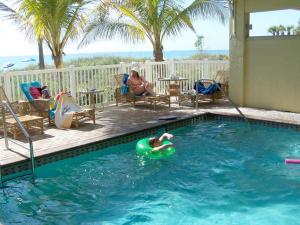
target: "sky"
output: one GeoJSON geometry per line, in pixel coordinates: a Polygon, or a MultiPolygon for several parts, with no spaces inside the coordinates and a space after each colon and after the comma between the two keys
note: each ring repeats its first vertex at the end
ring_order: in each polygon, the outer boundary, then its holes
{"type": "MultiPolygon", "coordinates": [[[[0,21],[0,56],[34,55],[38,55],[37,43],[33,40],[26,39],[23,33],[16,29],[15,25],[7,21],[0,21]]],[[[197,34],[204,36],[204,50],[229,50],[229,27],[228,23],[222,24],[216,20],[202,21],[198,20],[194,24],[197,34]]],[[[141,51],[152,51],[152,46],[148,41],[136,44],[129,44],[117,39],[106,41],[99,40],[92,43],[85,47],[77,49],[78,44],[81,38],[78,39],[78,40],[67,45],[64,52],[67,54],[78,53],[103,52],[141,51]]],[[[266,31],[270,26],[282,24],[285,25],[296,25],[300,17],[300,11],[292,10],[285,10],[283,11],[251,14],[251,22],[253,26],[252,35],[257,36],[269,35],[266,31]]],[[[194,44],[196,40],[196,34],[189,30],[185,30],[182,35],[172,38],[164,40],[164,50],[195,50],[194,44]]],[[[51,54],[46,45],[44,48],[44,54],[51,54]]]]}
{"type": "MultiPolygon", "coordinates": [[[[26,39],[25,35],[16,29],[13,24],[0,22],[0,56],[17,55],[34,55],[38,53],[37,45],[34,40],[30,40],[26,39]]],[[[198,21],[194,24],[197,34],[204,36],[204,48],[206,49],[219,50],[228,49],[229,43],[228,35],[229,31],[228,24],[221,24],[216,21],[198,21]]],[[[65,50],[66,54],[75,53],[102,52],[131,51],[152,51],[152,47],[149,41],[136,44],[135,45],[123,42],[123,41],[116,39],[109,41],[97,41],[88,45],[88,46],[78,49],[77,48],[80,38],[79,40],[68,45],[65,50]]],[[[171,39],[166,39],[164,43],[164,50],[191,50],[195,49],[194,44],[196,40],[196,34],[189,30],[185,30],[182,35],[171,39]]],[[[45,53],[48,54],[50,53],[45,45],[45,53]]]]}
{"type": "MultiPolygon", "coordinates": [[[[34,40],[30,40],[26,39],[25,35],[16,29],[14,24],[13,24],[8,21],[0,21],[0,56],[32,55],[37,55],[38,53],[37,45],[34,40]]],[[[222,24],[216,20],[204,21],[197,20],[194,24],[197,34],[204,36],[204,49],[211,50],[227,50],[229,47],[229,24],[222,24]]],[[[139,51],[152,51],[152,46],[149,41],[136,44],[129,44],[117,39],[109,41],[102,41],[100,40],[90,44],[88,46],[77,49],[78,44],[80,41],[80,37],[78,41],[70,43],[65,49],[66,54],[78,53],[101,52],[139,51]]],[[[194,44],[196,40],[196,34],[190,30],[184,30],[181,36],[165,40],[163,44],[164,46],[164,50],[195,50],[194,44]]],[[[45,54],[51,54],[46,45],[44,49],[45,54]]],[[[9,5],[9,1],[3,1],[6,3],[9,5]]],[[[192,1],[188,0],[187,3],[192,1]]]]}
{"type": "Polygon", "coordinates": [[[250,24],[252,24],[252,30],[250,30],[250,36],[259,36],[272,35],[267,32],[267,31],[269,27],[273,26],[277,26],[281,25],[286,26],[292,25],[296,27],[297,26],[299,21],[300,21],[300,10],[278,10],[276,11],[265,12],[251,13],[250,16],[250,24]]]}

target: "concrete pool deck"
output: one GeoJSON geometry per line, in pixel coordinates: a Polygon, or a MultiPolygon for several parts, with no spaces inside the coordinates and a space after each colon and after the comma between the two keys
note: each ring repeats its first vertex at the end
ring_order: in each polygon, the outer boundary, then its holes
{"type": "MultiPolygon", "coordinates": [[[[238,115],[237,111],[226,101],[219,101],[215,103],[207,103],[199,104],[198,110],[188,106],[183,106],[179,107],[175,103],[170,110],[166,107],[160,106],[155,112],[150,106],[141,104],[134,108],[129,105],[115,106],[106,107],[103,112],[97,112],[96,126],[89,121],[82,123],[79,129],[60,130],[53,127],[46,126],[44,135],[39,134],[32,136],[33,140],[35,158],[41,156],[68,149],[73,148],[129,133],[136,132],[152,127],[169,123],[169,121],[158,120],[159,116],[170,115],[175,115],[179,118],[187,118],[207,113],[210,113],[233,116],[238,115]]],[[[300,125],[300,114],[294,113],[248,108],[240,108],[243,113],[249,118],[253,119],[300,125]]],[[[6,150],[3,138],[0,141],[0,162],[1,166],[7,165],[28,159],[29,153],[28,144],[24,138],[20,137],[20,139],[9,142],[10,150],[6,150]]]]}

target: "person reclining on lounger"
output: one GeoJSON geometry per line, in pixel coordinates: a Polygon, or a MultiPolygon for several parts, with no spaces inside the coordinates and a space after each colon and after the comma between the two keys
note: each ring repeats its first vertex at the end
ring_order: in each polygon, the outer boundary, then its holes
{"type": "Polygon", "coordinates": [[[149,145],[153,148],[152,151],[152,152],[157,151],[159,151],[167,149],[169,147],[174,147],[173,143],[167,144],[162,144],[165,139],[169,140],[173,139],[174,135],[168,133],[164,133],[161,137],[157,138],[157,137],[150,138],[149,141],[149,145]]]}
{"type": "Polygon", "coordinates": [[[29,92],[30,90],[31,97],[32,95],[33,99],[50,99],[51,96],[50,95],[48,90],[48,86],[46,83],[44,86],[40,87],[30,87],[29,92]]]}
{"type": "Polygon", "coordinates": [[[139,75],[137,67],[133,67],[131,70],[131,74],[127,82],[128,85],[134,93],[136,95],[142,96],[142,95],[146,96],[151,96],[155,95],[155,94],[152,88],[153,88],[151,84],[145,80],[142,76],[139,75]]]}

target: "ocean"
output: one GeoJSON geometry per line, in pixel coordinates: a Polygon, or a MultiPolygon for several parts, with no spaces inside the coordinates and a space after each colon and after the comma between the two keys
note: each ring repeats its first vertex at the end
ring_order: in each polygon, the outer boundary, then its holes
{"type": "MultiPolygon", "coordinates": [[[[102,56],[124,57],[141,58],[153,58],[153,54],[152,51],[132,51],[128,52],[105,52],[91,53],[69,54],[64,55],[64,62],[69,62],[69,61],[81,58],[90,58],[102,56]]],[[[10,69],[21,69],[31,65],[35,65],[38,64],[38,55],[29,55],[27,56],[0,56],[0,70],[5,69],[3,68],[9,64],[14,64],[10,69]]],[[[164,51],[164,59],[183,59],[189,57],[198,53],[198,50],[186,50],[182,51],[164,51]]],[[[228,50],[204,50],[203,53],[206,54],[222,54],[226,55],[230,54],[228,50]]],[[[51,55],[45,55],[45,64],[54,65],[52,60],[51,55]]]]}

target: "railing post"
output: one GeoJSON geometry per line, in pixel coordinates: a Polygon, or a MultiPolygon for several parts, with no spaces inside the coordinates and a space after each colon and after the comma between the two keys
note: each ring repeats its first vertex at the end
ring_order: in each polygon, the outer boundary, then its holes
{"type": "MultiPolygon", "coordinates": [[[[9,150],[8,137],[7,129],[6,118],[6,114],[5,116],[6,111],[5,107],[2,102],[1,109],[2,107],[1,111],[2,115],[3,128],[3,132],[5,144],[5,148],[7,148],[4,150],[9,150]]],[[[3,101],[3,99],[0,100],[3,101]]]]}
{"type": "Polygon", "coordinates": [[[204,79],[205,78],[204,75],[204,67],[205,65],[204,60],[201,60],[201,74],[200,79],[204,79]]]}
{"type": "Polygon", "coordinates": [[[170,69],[170,74],[168,75],[172,76],[175,76],[176,75],[175,72],[175,63],[174,59],[171,59],[168,61],[170,69]]]}
{"type": "Polygon", "coordinates": [[[146,60],[145,63],[145,79],[152,83],[153,83],[154,80],[152,74],[152,68],[150,62],[151,62],[150,60],[146,60]]]}
{"type": "Polygon", "coordinates": [[[124,62],[120,62],[120,66],[119,73],[122,74],[126,73],[125,63],[124,62]]]}
{"type": "Polygon", "coordinates": [[[69,68],[69,73],[70,87],[70,91],[72,96],[76,99],[77,99],[77,89],[76,85],[75,76],[74,66],[69,66],[70,70],[69,68]]]}
{"type": "Polygon", "coordinates": [[[11,77],[9,73],[4,73],[4,84],[5,92],[9,100],[12,100],[12,95],[11,90],[12,86],[11,88],[11,82],[10,77],[11,77]]]}
{"type": "Polygon", "coordinates": [[[205,71],[206,77],[204,78],[211,79],[212,79],[211,76],[211,74],[209,72],[211,66],[208,60],[206,58],[205,60],[205,71]]]}

